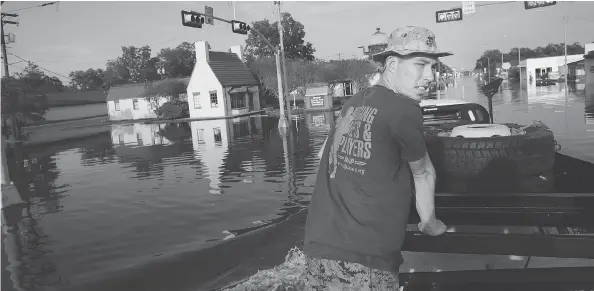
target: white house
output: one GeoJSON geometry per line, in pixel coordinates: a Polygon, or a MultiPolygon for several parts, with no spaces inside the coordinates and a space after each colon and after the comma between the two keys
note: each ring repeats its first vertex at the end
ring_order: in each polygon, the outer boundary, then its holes
{"type": "MultiPolygon", "coordinates": [[[[166,96],[153,99],[159,102],[149,102],[146,97],[146,83],[138,83],[136,84],[128,84],[111,87],[107,96],[107,109],[110,120],[128,120],[149,119],[157,117],[155,110],[156,108],[169,100],[171,96],[166,96]]],[[[169,79],[161,81],[153,82],[152,85],[155,86],[162,82],[168,82],[175,80],[183,82],[187,84],[190,80],[189,78],[182,78],[180,79],[169,79]]]]}
{"type": "Polygon", "coordinates": [[[187,93],[190,112],[190,118],[219,117],[225,117],[240,116],[260,111],[260,98],[258,82],[245,63],[242,46],[234,46],[227,52],[220,52],[210,51],[210,45],[205,41],[199,41],[195,43],[196,61],[187,89],[187,93]]]}

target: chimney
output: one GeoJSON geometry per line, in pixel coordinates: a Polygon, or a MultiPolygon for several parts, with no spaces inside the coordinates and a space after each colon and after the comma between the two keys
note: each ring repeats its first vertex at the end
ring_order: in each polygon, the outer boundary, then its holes
{"type": "Polygon", "coordinates": [[[205,63],[209,62],[209,54],[210,46],[207,41],[198,41],[193,45],[195,45],[196,59],[196,63],[205,63]]]}
{"type": "Polygon", "coordinates": [[[241,45],[238,45],[231,47],[229,50],[230,53],[235,53],[239,58],[242,62],[245,62],[245,59],[243,53],[243,46],[241,45]]]}

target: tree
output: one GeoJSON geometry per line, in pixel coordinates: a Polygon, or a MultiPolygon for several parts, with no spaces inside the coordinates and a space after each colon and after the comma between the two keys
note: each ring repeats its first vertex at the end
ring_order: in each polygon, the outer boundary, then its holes
{"type": "Polygon", "coordinates": [[[1,111],[3,119],[3,130],[10,131],[17,140],[21,140],[21,127],[30,122],[35,122],[44,120],[44,116],[49,108],[46,95],[37,90],[44,87],[39,85],[37,78],[21,77],[19,78],[10,77],[2,79],[1,86],[1,111]],[[7,116],[11,121],[12,129],[6,128],[7,116]]]}
{"type": "Polygon", "coordinates": [[[157,71],[158,58],[154,57],[151,57],[151,48],[146,45],[137,49],[135,46],[122,46],[122,55],[116,59],[108,61],[106,67],[106,78],[108,86],[118,85],[128,83],[135,83],[159,80],[160,78],[157,71]]]}
{"type": "MultiPolygon", "coordinates": [[[[314,54],[315,50],[312,44],[304,41],[305,34],[304,26],[293,18],[290,13],[282,13],[282,18],[281,22],[283,29],[283,42],[285,53],[285,57],[289,59],[300,60],[307,60],[311,61],[315,59],[314,54]]],[[[253,58],[274,57],[274,53],[260,37],[254,31],[250,32],[246,41],[246,56],[253,58]]],[[[259,31],[270,41],[273,46],[278,46],[280,43],[280,36],[278,32],[278,21],[271,24],[268,18],[264,20],[253,22],[250,27],[259,31]]]]}
{"type": "Polygon", "coordinates": [[[106,72],[101,69],[93,69],[91,68],[84,71],[81,70],[73,71],[68,75],[71,79],[71,88],[76,91],[89,91],[108,90],[110,86],[106,80],[106,72]]]}
{"type": "Polygon", "coordinates": [[[31,91],[41,92],[45,93],[54,92],[63,92],[66,88],[61,81],[61,80],[56,77],[50,77],[45,74],[38,66],[30,62],[27,67],[21,72],[15,74],[17,79],[22,80],[21,85],[25,86],[31,91]]]}
{"type": "Polygon", "coordinates": [[[377,66],[373,63],[369,61],[365,60],[355,59],[341,60],[340,62],[344,62],[344,65],[342,65],[345,71],[346,79],[351,80],[358,89],[359,90],[363,89],[369,86],[369,79],[370,75],[377,71],[377,66]]]}
{"type": "Polygon", "coordinates": [[[153,104],[154,108],[158,109],[161,105],[159,101],[166,97],[169,100],[179,100],[181,95],[187,94],[187,85],[184,81],[173,79],[168,80],[160,81],[152,83],[147,83],[145,86],[145,97],[147,101],[153,104]]]}
{"type": "Polygon", "coordinates": [[[187,42],[183,42],[175,48],[163,48],[157,57],[161,66],[165,70],[165,75],[169,78],[174,78],[189,77],[193,70],[196,61],[193,44],[187,42]]]}

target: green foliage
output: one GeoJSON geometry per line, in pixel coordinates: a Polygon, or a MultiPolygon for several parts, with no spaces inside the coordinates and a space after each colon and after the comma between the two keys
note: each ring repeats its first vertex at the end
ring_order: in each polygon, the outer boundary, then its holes
{"type": "Polygon", "coordinates": [[[158,56],[160,63],[162,67],[165,71],[165,75],[169,78],[179,78],[186,77],[190,76],[193,70],[196,61],[193,44],[187,42],[183,42],[175,48],[166,48],[162,49],[158,56]]]}
{"type": "MultiPolygon", "coordinates": [[[[287,86],[285,94],[288,94],[297,90],[301,95],[305,95],[305,86],[312,83],[319,82],[323,82],[328,83],[331,88],[339,81],[349,80],[353,82],[357,88],[363,89],[369,85],[369,75],[377,71],[377,66],[373,63],[366,60],[350,59],[343,59],[345,60],[324,62],[317,61],[291,60],[286,60],[287,78],[287,86]]],[[[276,66],[275,61],[273,57],[265,57],[267,58],[252,59],[248,61],[248,66],[261,85],[263,93],[261,99],[266,100],[268,105],[278,97],[278,88],[276,66]]]]}
{"type": "Polygon", "coordinates": [[[177,99],[165,102],[162,106],[155,110],[158,118],[163,119],[170,120],[189,117],[189,106],[187,101],[177,99]]]}
{"type": "Polygon", "coordinates": [[[151,83],[147,83],[145,86],[145,97],[147,101],[153,104],[154,108],[158,108],[161,106],[160,101],[165,97],[170,101],[180,99],[180,95],[186,94],[187,90],[187,84],[181,80],[177,79],[170,79],[151,83]]]}
{"type": "Polygon", "coordinates": [[[91,91],[108,90],[109,88],[108,83],[104,80],[106,80],[106,72],[101,69],[93,69],[91,68],[83,72],[82,70],[73,71],[68,75],[71,79],[71,88],[75,91],[91,91]]]}
{"type": "MultiPolygon", "coordinates": [[[[282,18],[281,22],[283,29],[283,42],[286,58],[294,60],[303,60],[312,61],[316,58],[314,56],[315,50],[312,44],[304,41],[305,33],[303,24],[293,18],[290,13],[282,13],[282,18]]],[[[268,46],[256,33],[251,31],[246,40],[246,56],[253,58],[257,58],[274,57],[274,52],[268,46]]],[[[274,46],[280,45],[280,36],[278,30],[278,20],[272,23],[267,19],[253,22],[250,26],[263,34],[270,42],[274,46]]]]}

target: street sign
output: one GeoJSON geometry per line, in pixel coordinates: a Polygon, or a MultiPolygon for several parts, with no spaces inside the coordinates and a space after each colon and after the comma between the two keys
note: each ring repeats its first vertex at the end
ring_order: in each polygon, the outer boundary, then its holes
{"type": "Polygon", "coordinates": [[[502,68],[505,70],[507,70],[511,68],[511,64],[509,62],[505,62],[504,64],[503,62],[502,68]]]}
{"type": "Polygon", "coordinates": [[[214,25],[213,12],[213,8],[211,7],[205,6],[205,24],[207,24],[214,25]]]}
{"type": "Polygon", "coordinates": [[[531,9],[539,8],[549,6],[551,6],[556,4],[556,1],[524,1],[525,7],[526,10],[531,9]]]}
{"type": "Polygon", "coordinates": [[[437,11],[436,14],[436,22],[439,23],[455,21],[460,21],[463,19],[462,8],[455,8],[453,9],[437,11]]]}
{"type": "Polygon", "coordinates": [[[475,13],[475,2],[473,1],[462,1],[462,11],[464,15],[472,14],[475,13]]]}

